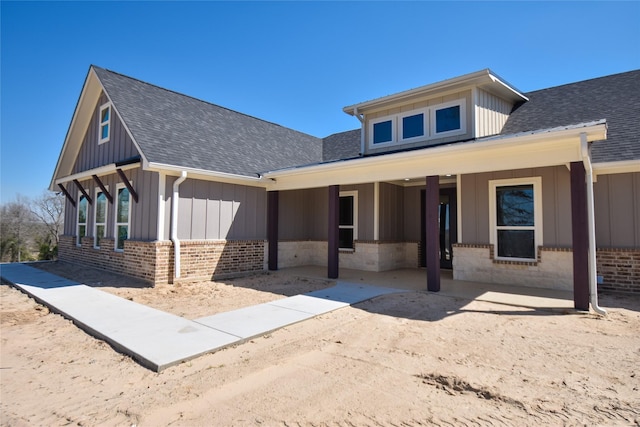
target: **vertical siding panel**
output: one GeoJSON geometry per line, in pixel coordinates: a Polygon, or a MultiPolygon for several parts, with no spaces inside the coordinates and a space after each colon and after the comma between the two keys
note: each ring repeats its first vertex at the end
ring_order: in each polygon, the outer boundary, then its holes
{"type": "Polygon", "coordinates": [[[633,180],[632,181],[633,184],[631,196],[634,201],[634,206],[633,217],[635,233],[634,247],[640,247],[640,173],[632,173],[633,180]]]}
{"type": "Polygon", "coordinates": [[[246,223],[247,211],[249,207],[247,202],[246,187],[239,185],[234,185],[234,204],[233,202],[234,217],[232,225],[232,239],[245,239],[245,232],[244,227],[246,223]]]}
{"type": "Polygon", "coordinates": [[[220,211],[222,195],[222,184],[218,182],[211,182],[209,185],[209,194],[207,202],[207,218],[206,222],[207,226],[205,234],[206,239],[221,239],[220,228],[220,211]]]}
{"type": "Polygon", "coordinates": [[[178,239],[191,239],[191,217],[193,197],[193,189],[194,181],[191,179],[187,179],[179,186],[178,217],[178,239]]]}
{"type": "Polygon", "coordinates": [[[566,213],[571,212],[571,198],[570,175],[570,171],[564,166],[559,166],[555,168],[556,174],[557,196],[556,201],[557,235],[557,246],[570,247],[573,245],[572,237],[571,215],[566,213]]]}
{"type": "Polygon", "coordinates": [[[234,192],[233,185],[229,184],[223,184],[222,193],[223,191],[220,209],[220,239],[227,239],[231,238],[231,231],[234,213],[233,200],[234,192]]]}
{"type": "Polygon", "coordinates": [[[206,238],[207,202],[208,193],[207,182],[199,180],[194,180],[193,199],[191,217],[191,238],[194,239],[201,240],[206,238]]]}

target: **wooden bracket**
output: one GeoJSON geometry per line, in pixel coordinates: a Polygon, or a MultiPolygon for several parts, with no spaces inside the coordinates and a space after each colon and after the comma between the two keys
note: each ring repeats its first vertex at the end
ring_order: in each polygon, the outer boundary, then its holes
{"type": "Polygon", "coordinates": [[[89,195],[78,181],[79,180],[75,179],[73,181],[79,189],[82,194],[86,197],[90,205],[92,205],[92,200],[90,196],[89,195]]]}
{"type": "Polygon", "coordinates": [[[75,207],[76,207],[76,203],[75,201],[64,186],[60,183],[58,186],[65,196],[70,203],[75,207]]]}
{"type": "Polygon", "coordinates": [[[110,204],[113,204],[113,198],[108,191],[100,179],[97,175],[92,175],[92,176],[94,180],[98,185],[102,191],[104,193],[110,204]]]}
{"type": "Polygon", "coordinates": [[[126,186],[130,193],[136,203],[138,202],[138,196],[136,192],[130,183],[128,179],[122,170],[123,169],[117,169],[117,172],[122,180],[125,186],[126,186]]]}

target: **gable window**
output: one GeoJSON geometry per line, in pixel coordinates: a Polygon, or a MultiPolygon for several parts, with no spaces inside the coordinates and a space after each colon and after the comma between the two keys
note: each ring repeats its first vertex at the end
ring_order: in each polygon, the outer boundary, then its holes
{"type": "Polygon", "coordinates": [[[76,245],[80,246],[82,237],[86,236],[87,221],[88,201],[86,197],[80,193],[79,196],[77,206],[77,214],[76,237],[76,245]]]}
{"type": "Polygon", "coordinates": [[[99,122],[99,142],[100,144],[108,141],[110,137],[110,129],[111,109],[111,105],[107,103],[100,107],[99,122]]]}
{"type": "Polygon", "coordinates": [[[115,250],[120,251],[124,251],[124,241],[129,238],[130,220],[130,194],[128,189],[122,185],[118,185],[117,191],[115,233],[115,250]]]}
{"type": "Polygon", "coordinates": [[[464,99],[455,101],[435,106],[433,110],[434,135],[446,134],[451,133],[451,134],[464,133],[465,129],[465,116],[464,99]]]}
{"type": "Polygon", "coordinates": [[[388,119],[378,122],[374,122],[372,131],[373,133],[373,143],[376,144],[388,143],[393,142],[393,121],[388,119]]]}
{"type": "Polygon", "coordinates": [[[340,192],[339,203],[339,249],[346,249],[351,250],[355,249],[354,243],[357,238],[357,191],[349,191],[345,192],[340,192]]]}
{"type": "Polygon", "coordinates": [[[420,113],[402,117],[401,122],[401,135],[403,140],[425,136],[425,113],[420,113]]]}
{"type": "Polygon", "coordinates": [[[490,188],[492,243],[496,245],[496,259],[536,260],[537,247],[542,245],[542,222],[541,177],[532,178],[505,180],[494,180],[489,182],[490,188]]]}
{"type": "Polygon", "coordinates": [[[107,209],[107,199],[105,194],[100,190],[96,190],[95,202],[95,206],[94,235],[94,248],[99,249],[100,247],[100,240],[105,237],[106,233],[107,209]]]}

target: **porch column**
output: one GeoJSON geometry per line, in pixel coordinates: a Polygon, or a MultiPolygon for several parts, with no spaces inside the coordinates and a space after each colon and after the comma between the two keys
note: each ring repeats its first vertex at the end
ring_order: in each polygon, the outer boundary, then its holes
{"type": "Polygon", "coordinates": [[[279,191],[269,191],[267,194],[267,229],[268,251],[268,269],[274,271],[278,269],[278,232],[279,210],[279,191]]]}
{"type": "Polygon", "coordinates": [[[589,311],[589,240],[588,223],[587,200],[585,175],[585,170],[583,162],[579,161],[571,163],[571,201],[572,223],[573,268],[573,279],[574,305],[575,309],[589,311]]]}
{"type": "Polygon", "coordinates": [[[328,213],[329,217],[328,222],[328,278],[335,279],[339,277],[339,194],[340,192],[339,185],[329,186],[329,206],[328,213]]]}
{"type": "Polygon", "coordinates": [[[440,290],[440,282],[439,229],[438,216],[439,200],[439,176],[426,176],[425,206],[426,222],[425,226],[426,234],[426,249],[427,287],[428,291],[437,292],[440,290]]]}

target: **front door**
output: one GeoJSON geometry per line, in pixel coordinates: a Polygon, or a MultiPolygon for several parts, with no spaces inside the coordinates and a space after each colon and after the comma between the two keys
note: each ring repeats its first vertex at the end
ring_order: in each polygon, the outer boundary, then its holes
{"type": "Polygon", "coordinates": [[[439,219],[439,236],[427,236],[425,229],[426,216],[425,207],[425,190],[421,190],[421,209],[420,222],[421,226],[420,261],[420,266],[425,268],[426,264],[425,250],[427,238],[437,238],[440,243],[440,267],[444,269],[452,269],[452,244],[457,243],[457,201],[455,188],[440,188],[439,219]]]}

